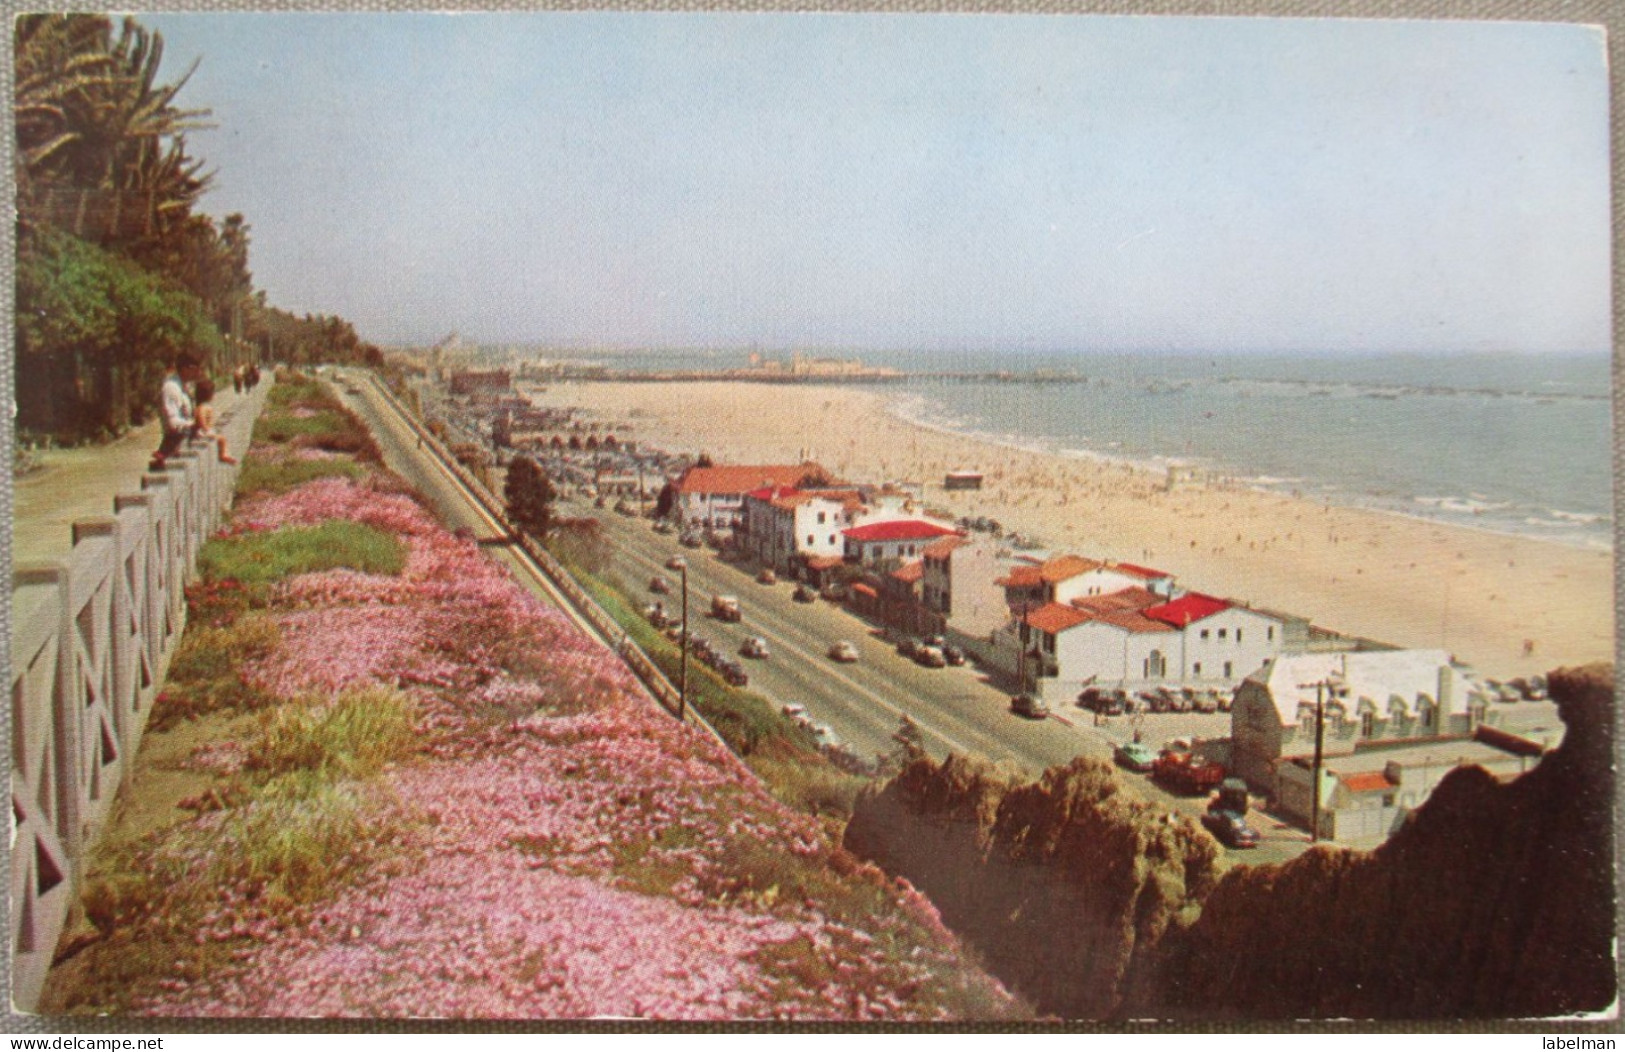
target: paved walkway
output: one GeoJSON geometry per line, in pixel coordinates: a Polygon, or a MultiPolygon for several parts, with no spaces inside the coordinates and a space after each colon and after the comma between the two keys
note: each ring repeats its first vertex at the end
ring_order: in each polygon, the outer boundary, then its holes
{"type": "MultiPolygon", "coordinates": [[[[54,449],[37,454],[38,468],[13,479],[12,565],[66,560],[72,549],[72,523],[80,519],[114,515],[113,497],[140,491],[141,478],[159,441],[160,429],[156,419],[105,445],[66,449],[54,449]]],[[[247,450],[254,417],[253,403],[261,403],[272,384],[268,374],[252,393],[238,394],[227,387],[215,395],[219,431],[228,436],[228,452],[240,459],[247,450]]]]}

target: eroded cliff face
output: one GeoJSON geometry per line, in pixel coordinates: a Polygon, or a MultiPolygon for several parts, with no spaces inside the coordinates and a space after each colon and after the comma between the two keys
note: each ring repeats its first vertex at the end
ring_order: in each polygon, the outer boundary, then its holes
{"type": "Polygon", "coordinates": [[[1613,675],[1608,665],[1552,673],[1550,689],[1568,726],[1565,742],[1532,772],[1504,786],[1476,767],[1454,772],[1384,847],[1370,853],[1320,847],[1285,865],[1238,867],[1216,879],[1216,845],[1201,831],[1120,790],[1115,771],[1083,759],[1046,773],[1036,785],[974,760],[920,761],[860,802],[847,834],[847,847],[919,885],[995,973],[1047,1012],[1068,1018],[1157,1017],[1198,1019],[1532,1017],[1606,1009],[1615,997],[1613,842],[1613,675]]]}
{"type": "Polygon", "coordinates": [[[1216,844],[1188,819],[1177,819],[1122,789],[1112,769],[1099,761],[1079,759],[1067,767],[1051,769],[1036,785],[982,761],[953,757],[941,765],[924,758],[860,802],[846,834],[846,847],[909,879],[932,899],[950,927],[973,946],[989,970],[1034,1002],[1044,1012],[1072,1018],[1099,1018],[1111,1014],[1169,926],[1184,916],[1216,884],[1216,844]]]}

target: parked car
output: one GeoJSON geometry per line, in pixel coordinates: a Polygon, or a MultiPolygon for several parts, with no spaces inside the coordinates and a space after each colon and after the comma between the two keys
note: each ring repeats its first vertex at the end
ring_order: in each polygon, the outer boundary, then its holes
{"type": "Polygon", "coordinates": [[[666,561],[664,565],[666,569],[674,571],[680,571],[686,568],[687,564],[686,559],[679,555],[674,555],[666,561]]]}
{"type": "Polygon", "coordinates": [[[662,519],[655,522],[653,529],[656,534],[668,535],[674,532],[675,528],[669,521],[662,519]]]}
{"type": "Polygon", "coordinates": [[[692,549],[698,549],[703,547],[703,538],[701,534],[692,531],[681,535],[679,542],[682,546],[692,549]]]}
{"type": "Polygon", "coordinates": [[[824,586],[820,591],[820,596],[827,601],[840,602],[847,600],[848,592],[844,585],[832,583],[824,586]]]}
{"type": "Polygon", "coordinates": [[[917,640],[910,637],[905,637],[896,644],[896,653],[901,656],[906,658],[913,659],[922,644],[917,640]]]}
{"type": "Polygon", "coordinates": [[[941,649],[947,645],[945,637],[939,634],[927,636],[923,641],[923,645],[934,647],[941,649]]]}
{"type": "Polygon", "coordinates": [[[650,579],[648,587],[650,592],[661,595],[669,594],[671,590],[671,585],[667,580],[659,576],[655,576],[650,579]]]}
{"type": "Polygon", "coordinates": [[[741,664],[734,661],[728,661],[719,664],[718,671],[729,684],[736,687],[743,687],[748,685],[748,675],[741,664]]]}
{"type": "Polygon", "coordinates": [[[840,663],[856,663],[859,659],[858,652],[854,645],[847,641],[841,640],[834,643],[829,647],[828,658],[840,663]]]}
{"type": "Polygon", "coordinates": [[[805,603],[811,603],[815,601],[817,597],[816,593],[812,588],[805,584],[798,584],[793,593],[792,597],[795,601],[805,603]]]}
{"type": "Polygon", "coordinates": [[[1203,814],[1201,822],[1223,845],[1233,849],[1257,848],[1261,840],[1260,834],[1245,822],[1242,816],[1227,810],[1216,810],[1203,814]]]}
{"type": "Polygon", "coordinates": [[[946,668],[947,662],[942,650],[936,646],[922,644],[915,649],[913,658],[917,664],[929,668],[946,668]]]}
{"type": "Polygon", "coordinates": [[[741,646],[739,652],[741,656],[753,659],[766,659],[769,655],[765,640],[760,637],[752,637],[745,640],[741,646]]]}
{"type": "Polygon", "coordinates": [[[775,571],[770,568],[764,568],[758,574],[756,579],[759,584],[770,585],[777,583],[777,577],[775,571]]]}
{"type": "Polygon", "coordinates": [[[1043,719],[1048,717],[1049,711],[1042,700],[1033,694],[1024,693],[1011,698],[1010,707],[1013,712],[1028,719],[1043,719]]]}
{"type": "Polygon", "coordinates": [[[965,652],[957,646],[947,645],[941,648],[945,660],[948,665],[956,667],[965,666],[967,659],[965,652]]]}
{"type": "Polygon", "coordinates": [[[1129,742],[1117,746],[1114,750],[1113,757],[1118,766],[1137,773],[1147,773],[1152,770],[1155,760],[1155,754],[1152,749],[1139,742],[1129,742]]]}
{"type": "Polygon", "coordinates": [[[734,623],[738,623],[743,619],[739,601],[736,597],[727,595],[714,595],[711,601],[711,616],[721,621],[734,623]]]}

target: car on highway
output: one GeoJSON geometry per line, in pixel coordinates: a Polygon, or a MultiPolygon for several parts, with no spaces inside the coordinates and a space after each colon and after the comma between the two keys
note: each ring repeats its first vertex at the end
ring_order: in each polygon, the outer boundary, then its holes
{"type": "Polygon", "coordinates": [[[1117,765],[1135,773],[1149,773],[1153,768],[1157,756],[1152,749],[1140,742],[1132,741],[1118,745],[1114,750],[1113,758],[1117,765]]]}
{"type": "Polygon", "coordinates": [[[1229,810],[1215,810],[1204,814],[1201,819],[1203,825],[1217,839],[1226,846],[1233,849],[1243,849],[1256,848],[1262,840],[1261,835],[1257,831],[1247,824],[1241,815],[1229,810]]]}
{"type": "Polygon", "coordinates": [[[811,603],[816,600],[817,594],[812,588],[805,584],[798,584],[791,597],[797,602],[806,603],[811,603]]]}
{"type": "Polygon", "coordinates": [[[900,656],[913,660],[917,652],[923,644],[918,640],[911,637],[905,637],[896,643],[896,653],[900,656]]]}
{"type": "Polygon", "coordinates": [[[658,576],[652,576],[647,587],[651,593],[663,595],[670,593],[671,589],[670,583],[665,578],[658,576]]]}
{"type": "Polygon", "coordinates": [[[944,668],[947,664],[946,658],[941,648],[931,645],[923,644],[915,648],[913,658],[917,664],[929,668],[944,668]]]}
{"type": "Polygon", "coordinates": [[[958,667],[964,666],[967,661],[967,656],[961,648],[950,644],[941,648],[945,661],[949,666],[958,667]]]}
{"type": "Polygon", "coordinates": [[[1010,708],[1014,713],[1029,719],[1044,719],[1048,717],[1049,711],[1043,701],[1035,695],[1028,693],[1024,693],[1011,697],[1010,708]]]}
{"type": "Polygon", "coordinates": [[[775,571],[770,568],[765,568],[757,574],[756,581],[761,584],[770,585],[777,583],[777,577],[775,571]]]}
{"type": "Polygon", "coordinates": [[[748,685],[748,675],[742,666],[736,661],[729,660],[718,664],[718,671],[727,683],[736,687],[743,687],[748,685]]]}
{"type": "Polygon", "coordinates": [[[761,637],[752,637],[747,639],[741,644],[739,652],[741,656],[753,659],[766,659],[769,655],[767,644],[761,637]]]}
{"type": "Polygon", "coordinates": [[[680,571],[686,568],[687,562],[683,556],[679,555],[675,555],[668,559],[664,565],[666,569],[674,571],[680,571]]]}
{"type": "Polygon", "coordinates": [[[858,651],[852,643],[844,640],[833,642],[828,651],[828,657],[839,663],[856,663],[859,659],[858,651]]]}
{"type": "Polygon", "coordinates": [[[739,623],[742,619],[742,613],[739,601],[736,597],[729,595],[714,595],[711,602],[710,616],[721,621],[733,623],[739,623]]]}

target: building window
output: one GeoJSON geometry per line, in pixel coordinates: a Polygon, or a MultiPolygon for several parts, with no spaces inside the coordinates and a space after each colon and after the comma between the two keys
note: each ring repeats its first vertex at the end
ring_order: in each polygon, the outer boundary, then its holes
{"type": "Polygon", "coordinates": [[[1193,676],[1199,677],[1201,674],[1201,662],[1197,662],[1193,664],[1192,671],[1193,676]]]}
{"type": "Polygon", "coordinates": [[[1218,637],[1221,641],[1227,638],[1227,629],[1222,628],[1218,630],[1218,637]]]}
{"type": "Polygon", "coordinates": [[[815,536],[810,534],[807,537],[807,544],[810,546],[815,543],[815,536]]]}
{"type": "Polygon", "coordinates": [[[1242,629],[1238,627],[1236,634],[1236,641],[1239,645],[1242,641],[1242,629]]]}
{"type": "Polygon", "coordinates": [[[1360,732],[1362,737],[1369,738],[1374,737],[1376,717],[1374,712],[1370,711],[1365,711],[1361,713],[1360,724],[1360,732]]]}
{"type": "Polygon", "coordinates": [[[1226,661],[1223,666],[1223,678],[1229,680],[1232,676],[1232,662],[1226,661]]]}
{"type": "Polygon", "coordinates": [[[1270,625],[1267,629],[1267,640],[1273,641],[1274,637],[1274,627],[1270,625]]]}
{"type": "Polygon", "coordinates": [[[826,520],[826,512],[819,511],[817,521],[819,525],[825,524],[826,520]]]}
{"type": "Polygon", "coordinates": [[[1200,639],[1206,640],[1209,638],[1210,634],[1209,630],[1205,629],[1200,631],[1200,639]]]}

